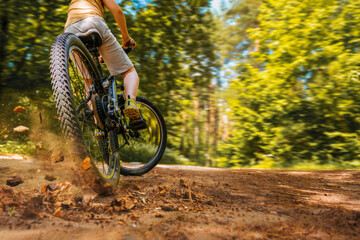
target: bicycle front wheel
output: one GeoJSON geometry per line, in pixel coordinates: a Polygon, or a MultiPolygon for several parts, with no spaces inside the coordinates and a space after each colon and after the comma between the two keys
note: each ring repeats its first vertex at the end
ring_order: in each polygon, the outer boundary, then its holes
{"type": "Polygon", "coordinates": [[[52,45],[50,61],[50,66],[53,90],[58,114],[60,120],[60,124],[66,138],[74,143],[77,151],[82,159],[90,158],[93,168],[103,181],[117,185],[120,174],[117,135],[116,131],[107,129],[106,119],[97,106],[102,95],[101,77],[95,65],[89,52],[79,38],[69,33],[65,33],[58,36],[52,45]],[[94,86],[95,93],[90,94],[90,86],[94,86]]]}
{"type": "MultiPolygon", "coordinates": [[[[139,109],[145,122],[144,126],[139,129],[133,128],[128,129],[118,136],[119,144],[120,148],[119,153],[121,161],[120,167],[120,171],[122,175],[140,176],[146,173],[156,166],[163,156],[166,146],[167,136],[167,132],[164,118],[156,106],[149,100],[143,97],[138,96],[136,99],[139,109]]],[[[124,100],[119,98],[120,110],[124,110],[124,100]]],[[[125,123],[129,123],[129,119],[123,117],[125,123]]]]}

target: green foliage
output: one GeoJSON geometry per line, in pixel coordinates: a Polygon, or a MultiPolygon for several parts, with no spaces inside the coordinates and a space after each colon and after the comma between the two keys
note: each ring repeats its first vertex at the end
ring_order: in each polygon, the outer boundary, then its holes
{"type": "Polygon", "coordinates": [[[39,127],[35,122],[39,122],[41,117],[41,127],[45,129],[50,129],[54,132],[59,134],[60,132],[57,118],[55,118],[56,114],[53,103],[50,90],[39,88],[33,91],[19,91],[6,88],[0,96],[1,109],[0,114],[0,153],[15,153],[32,155],[35,151],[35,143],[30,140],[29,135],[34,134],[39,127]],[[18,133],[14,132],[13,129],[18,126],[24,126],[30,128],[30,134],[18,133]],[[26,110],[22,113],[15,113],[13,109],[17,106],[23,106],[26,110]]]}
{"type": "Polygon", "coordinates": [[[63,32],[64,23],[66,19],[67,7],[61,0],[48,1],[28,0],[24,1],[20,0],[13,0],[11,1],[2,1],[0,4],[0,19],[1,23],[0,48],[0,88],[9,87],[21,89],[37,88],[40,84],[44,85],[48,84],[49,75],[49,54],[52,42],[59,33],[63,32]]]}
{"type": "MultiPolygon", "coordinates": [[[[204,162],[205,144],[204,123],[206,118],[205,109],[208,96],[207,90],[214,80],[218,66],[215,44],[213,40],[213,34],[215,30],[214,18],[209,9],[209,0],[174,0],[164,1],[156,0],[141,8],[135,1],[122,1],[121,5],[125,12],[130,35],[137,41],[138,46],[130,55],[140,76],[140,85],[139,94],[148,98],[156,104],[166,118],[169,136],[168,145],[172,153],[181,153],[187,157],[196,156],[196,161],[204,162]],[[199,99],[199,106],[195,112],[193,108],[195,99],[199,99]],[[183,124],[186,125],[184,132],[185,138],[179,135],[183,124]],[[194,136],[193,131],[195,120],[198,134],[194,136]],[[184,123],[182,117],[185,113],[188,117],[184,123]]],[[[50,89],[49,64],[49,53],[52,42],[63,30],[67,15],[68,2],[60,1],[43,1],[33,0],[19,1],[15,0],[0,3],[1,14],[0,18],[2,29],[0,43],[0,71],[1,97],[7,97],[5,87],[33,92],[41,85],[50,89]]],[[[106,9],[104,18],[113,33],[121,41],[119,29],[111,13],[106,9]]],[[[11,106],[1,119],[5,119],[12,111],[11,106]]],[[[173,159],[174,154],[169,154],[168,159],[173,159]]],[[[15,96],[14,104],[20,98],[15,96]]],[[[21,140],[25,143],[29,139],[25,138],[21,140]]]]}
{"type": "Polygon", "coordinates": [[[130,56],[139,72],[140,80],[140,93],[150,99],[158,106],[165,117],[168,130],[168,146],[174,150],[179,150],[185,157],[194,158],[199,162],[204,161],[203,154],[199,153],[199,148],[203,153],[207,150],[205,146],[204,126],[205,116],[197,119],[197,115],[203,114],[207,100],[208,88],[214,80],[218,66],[215,44],[213,40],[214,28],[214,18],[207,8],[209,1],[195,1],[172,0],[168,1],[155,1],[143,8],[136,10],[136,15],[128,18],[129,33],[139,44],[136,50],[130,56]],[[196,100],[200,101],[199,108],[194,112],[194,105],[196,100]],[[194,128],[198,128],[198,134],[194,134],[194,128]]]}
{"type": "Polygon", "coordinates": [[[23,140],[17,141],[13,141],[9,140],[5,142],[1,141],[0,140],[0,145],[1,153],[14,154],[14,153],[19,154],[31,155],[34,154],[36,148],[34,143],[30,141],[26,141],[26,142],[23,140]]]}
{"type": "MultiPolygon", "coordinates": [[[[127,146],[121,149],[120,152],[120,157],[123,162],[136,163],[139,159],[150,160],[155,154],[157,149],[153,146],[151,146],[143,144],[132,143],[132,145],[131,146],[127,146]]],[[[162,165],[163,164],[183,164],[187,165],[192,163],[187,159],[185,157],[181,156],[179,152],[171,149],[167,148],[161,160],[162,165]]],[[[144,165],[147,162],[143,162],[144,165]]]]}
{"type": "Polygon", "coordinates": [[[262,0],[245,0],[241,1],[238,1],[239,3],[235,5],[222,16],[221,15],[222,25],[217,27],[221,29],[218,36],[219,40],[219,44],[221,47],[221,54],[222,58],[231,60],[232,61],[238,61],[242,59],[247,58],[247,51],[251,50],[254,46],[249,38],[248,29],[258,27],[259,23],[257,17],[259,13],[259,8],[262,3],[262,0]]]}
{"type": "MultiPolygon", "coordinates": [[[[336,0],[296,1],[274,0],[230,0],[232,8],[220,16],[214,16],[209,9],[209,0],[155,0],[145,6],[135,1],[124,0],[121,4],[126,14],[130,34],[139,44],[130,56],[140,74],[140,85],[139,94],[148,98],[158,106],[165,117],[168,129],[168,149],[164,157],[165,162],[181,162],[231,167],[253,166],[260,167],[311,167],[317,165],[342,167],[358,167],[360,155],[360,94],[360,29],[360,0],[346,1],[336,0]],[[231,79],[223,88],[220,83],[231,79]]],[[[62,32],[66,19],[68,2],[61,1],[13,0],[0,3],[1,32],[0,37],[0,100],[2,110],[0,114],[0,151],[32,152],[34,147],[27,136],[15,134],[11,128],[32,122],[32,114],[48,111],[50,116],[55,114],[51,99],[48,56],[52,41],[62,32]],[[24,114],[16,114],[11,110],[18,105],[24,106],[29,110],[24,114]]],[[[114,34],[120,39],[120,30],[109,11],[105,11],[105,20],[114,34]]],[[[50,127],[57,126],[57,119],[49,117],[46,122],[50,127]]],[[[140,151],[131,150],[127,155],[135,157],[140,151]]],[[[151,151],[146,148],[140,147],[142,153],[151,151]]]]}
{"type": "Polygon", "coordinates": [[[356,160],[360,158],[359,123],[360,86],[359,77],[359,46],[360,32],[357,27],[360,22],[360,1],[276,1],[268,0],[263,3],[258,19],[260,26],[250,30],[252,41],[259,43],[259,48],[252,52],[252,60],[238,65],[239,78],[231,83],[231,88],[235,89],[237,97],[229,99],[228,103],[232,110],[233,132],[230,138],[221,150],[231,161],[224,165],[231,166],[265,164],[271,166],[291,166],[304,162],[315,164],[339,164],[356,160]]]}

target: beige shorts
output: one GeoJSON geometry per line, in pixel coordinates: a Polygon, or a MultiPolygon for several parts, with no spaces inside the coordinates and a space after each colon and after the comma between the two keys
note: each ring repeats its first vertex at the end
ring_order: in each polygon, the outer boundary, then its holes
{"type": "Polygon", "coordinates": [[[102,39],[102,44],[99,48],[99,52],[103,58],[106,65],[111,75],[117,75],[125,72],[134,66],[133,65],[129,58],[106,24],[101,18],[97,17],[88,17],[67,27],[64,32],[72,33],[78,36],[84,36],[88,35],[93,32],[98,32],[102,39]]]}

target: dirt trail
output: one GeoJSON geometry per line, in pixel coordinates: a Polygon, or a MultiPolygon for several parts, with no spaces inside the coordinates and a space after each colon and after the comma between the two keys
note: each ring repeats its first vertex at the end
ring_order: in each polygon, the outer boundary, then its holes
{"type": "Polygon", "coordinates": [[[142,177],[123,177],[115,193],[109,196],[97,196],[91,193],[84,193],[75,187],[71,179],[71,171],[66,168],[66,160],[62,163],[49,166],[35,159],[17,160],[0,156],[0,239],[178,239],[356,239],[360,239],[360,171],[296,171],[274,170],[221,170],[215,169],[160,166],[142,177]],[[24,183],[12,188],[6,186],[6,180],[15,174],[22,176],[24,183]],[[45,180],[46,174],[55,177],[54,181],[45,180]]]}

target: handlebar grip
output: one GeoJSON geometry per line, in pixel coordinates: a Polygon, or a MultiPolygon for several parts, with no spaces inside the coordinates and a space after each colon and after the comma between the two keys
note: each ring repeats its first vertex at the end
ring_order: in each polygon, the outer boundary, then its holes
{"type": "Polygon", "coordinates": [[[132,51],[132,48],[128,47],[130,48],[125,49],[124,47],[123,49],[127,55],[128,54],[132,51]]]}

